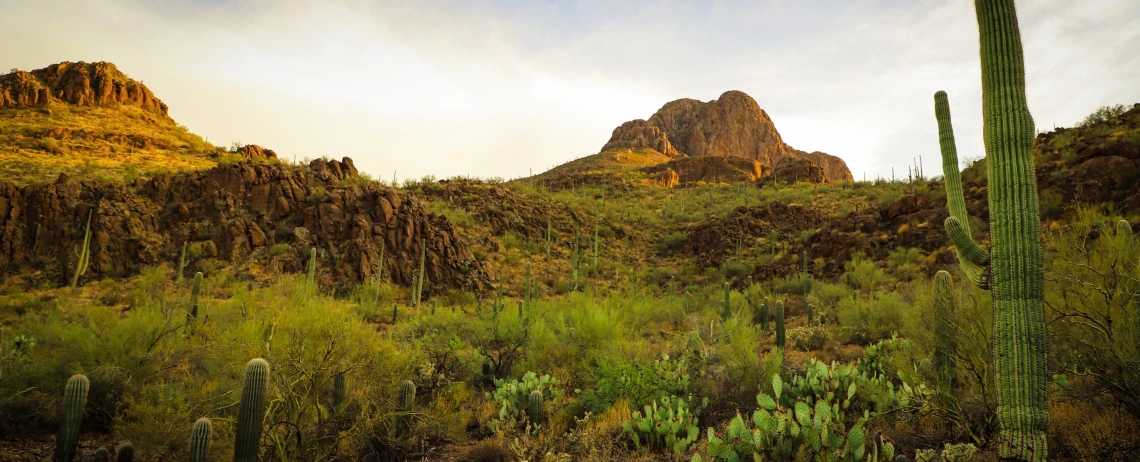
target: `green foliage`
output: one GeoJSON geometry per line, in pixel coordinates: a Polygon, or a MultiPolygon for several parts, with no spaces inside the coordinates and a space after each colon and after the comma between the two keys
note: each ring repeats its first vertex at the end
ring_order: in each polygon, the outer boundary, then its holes
{"type": "Polygon", "coordinates": [[[622,423],[622,428],[638,448],[645,445],[654,450],[668,449],[677,454],[684,454],[697,439],[700,433],[697,416],[698,412],[694,412],[690,410],[685,399],[673,396],[667,396],[644,406],[644,413],[634,409],[631,421],[622,423]]]}
{"type": "Polygon", "coordinates": [[[189,450],[191,462],[208,462],[209,458],[208,454],[211,441],[212,431],[212,425],[210,419],[204,417],[197,420],[193,426],[190,439],[189,450]]]}
{"type": "Polygon", "coordinates": [[[893,280],[886,274],[883,270],[877,267],[874,262],[869,259],[862,253],[857,253],[845,265],[845,269],[844,280],[848,281],[853,286],[873,292],[893,280]]]}
{"type": "Polygon", "coordinates": [[[578,394],[578,402],[583,410],[597,414],[603,412],[619,400],[627,400],[633,408],[639,408],[670,396],[687,396],[692,390],[692,383],[686,359],[671,359],[668,355],[652,362],[632,361],[622,357],[601,356],[595,366],[586,370],[585,386],[578,394]]]}
{"type": "Polygon", "coordinates": [[[242,385],[241,399],[237,420],[236,437],[234,457],[235,462],[256,462],[258,457],[269,392],[269,364],[261,358],[255,358],[247,364],[242,385]]]}
{"type": "Polygon", "coordinates": [[[79,431],[85,409],[90,383],[87,377],[81,374],[75,374],[67,382],[64,393],[64,411],[60,423],[60,429],[55,452],[53,457],[56,462],[71,462],[75,457],[79,431]]]}
{"type": "Polygon", "coordinates": [[[1076,126],[1082,128],[1101,122],[1107,121],[1120,116],[1127,112],[1128,108],[1121,104],[1114,105],[1102,106],[1087,116],[1080,122],[1076,126]]]}
{"type": "Polygon", "coordinates": [[[871,298],[843,299],[836,305],[836,312],[841,327],[837,333],[837,338],[846,343],[856,343],[865,344],[875,342],[889,337],[894,333],[901,331],[908,318],[915,316],[914,312],[901,294],[893,292],[878,295],[878,299],[871,298]]]}

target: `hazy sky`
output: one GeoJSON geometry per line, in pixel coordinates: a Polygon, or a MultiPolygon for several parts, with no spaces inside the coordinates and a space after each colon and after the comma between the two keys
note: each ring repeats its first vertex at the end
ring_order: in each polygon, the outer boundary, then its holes
{"type": "MultiPolygon", "coordinates": [[[[380,178],[459,175],[516,177],[597,152],[620,122],[649,116],[667,101],[687,97],[708,101],[731,89],[747,92],[769,113],[786,142],[799,149],[827,151],[845,159],[856,177],[889,176],[892,165],[902,173],[921,154],[927,175],[940,174],[932,94],[939,89],[949,93],[961,158],[982,157],[977,23],[969,0],[813,1],[440,1],[371,2],[348,0],[274,1],[215,0],[188,2],[141,0],[0,0],[0,69],[36,69],[60,61],[110,61],[134,79],[142,81],[169,105],[171,117],[219,146],[238,141],[274,148],[282,157],[352,156],[358,167],[380,178]]],[[[1140,103],[1140,0],[1025,0],[1018,3],[1027,70],[1029,105],[1039,131],[1073,124],[1101,105],[1140,103]]]]}

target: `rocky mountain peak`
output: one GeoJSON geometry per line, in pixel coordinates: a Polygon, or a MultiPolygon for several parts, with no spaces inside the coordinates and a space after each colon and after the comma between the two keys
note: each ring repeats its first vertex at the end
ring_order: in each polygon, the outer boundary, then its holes
{"type": "Polygon", "coordinates": [[[784,159],[797,158],[819,166],[824,173],[821,182],[850,180],[852,176],[845,163],[837,157],[817,151],[809,154],[790,147],[783,141],[772,120],[752,97],[742,91],[726,91],[717,99],[707,102],[686,98],[668,102],[648,119],[627,122],[615,129],[609,141],[602,147],[602,152],[611,150],[649,148],[670,156],[715,157],[738,157],[758,161],[765,171],[773,171],[784,159]]]}
{"type": "Polygon", "coordinates": [[[167,117],[168,107],[141,83],[131,79],[117,69],[114,64],[106,62],[87,63],[83,62],[74,63],[66,61],[28,72],[19,70],[0,76],[0,108],[14,107],[18,108],[42,106],[53,103],[62,103],[84,106],[123,104],[137,106],[167,117]]]}

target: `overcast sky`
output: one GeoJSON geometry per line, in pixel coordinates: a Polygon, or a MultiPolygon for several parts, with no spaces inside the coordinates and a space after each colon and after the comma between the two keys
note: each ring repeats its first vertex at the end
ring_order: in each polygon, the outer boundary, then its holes
{"type": "MultiPolygon", "coordinates": [[[[889,175],[892,165],[902,172],[921,154],[927,175],[940,174],[932,93],[948,91],[961,158],[982,157],[980,82],[976,20],[969,0],[811,1],[476,1],[472,0],[371,2],[348,0],[272,1],[218,0],[183,2],[144,0],[0,0],[0,69],[36,69],[61,61],[110,61],[168,103],[171,117],[215,144],[252,143],[275,149],[282,157],[352,156],[358,167],[380,178],[459,175],[517,177],[597,152],[620,122],[649,116],[668,101],[686,97],[709,101],[729,89],[747,92],[769,113],[785,141],[800,150],[824,150],[846,160],[856,178],[889,175]]],[[[1140,103],[1140,0],[1026,0],[1017,2],[1027,69],[1029,106],[1039,130],[1070,126],[1101,105],[1140,103]]]]}

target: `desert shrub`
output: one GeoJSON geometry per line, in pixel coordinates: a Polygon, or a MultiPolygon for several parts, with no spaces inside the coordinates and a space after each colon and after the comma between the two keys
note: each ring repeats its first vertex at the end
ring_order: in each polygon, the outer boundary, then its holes
{"type": "Polygon", "coordinates": [[[871,291],[874,291],[888,283],[893,279],[888,275],[871,260],[861,253],[857,253],[845,265],[845,272],[843,276],[844,280],[849,282],[852,286],[871,291]]]}
{"type": "Polygon", "coordinates": [[[620,400],[624,400],[635,409],[639,409],[658,400],[672,396],[684,397],[690,395],[690,377],[685,359],[671,359],[668,355],[650,363],[607,357],[600,358],[597,365],[585,371],[586,376],[585,383],[578,395],[578,404],[582,410],[596,414],[604,411],[620,400]]]}
{"type": "Polygon", "coordinates": [[[803,326],[789,329],[787,332],[787,341],[797,349],[803,351],[809,351],[822,349],[831,338],[827,330],[820,326],[815,325],[813,326],[803,326]]]}
{"type": "Polygon", "coordinates": [[[898,247],[890,252],[888,256],[888,267],[892,275],[896,278],[902,280],[911,280],[918,272],[919,267],[922,262],[922,253],[921,249],[915,248],[908,248],[898,247]]]}
{"type": "Polygon", "coordinates": [[[1053,319],[1051,333],[1057,341],[1057,363],[1062,372],[1072,375],[1091,378],[1096,389],[1084,391],[1110,395],[1135,416],[1140,416],[1140,264],[1140,241],[1131,236],[1131,230],[1121,233],[1096,210],[1083,209],[1068,227],[1049,236],[1047,247],[1056,254],[1047,267],[1046,301],[1053,319]]]}
{"type": "Polygon", "coordinates": [[[1122,104],[1118,104],[1116,105],[1103,106],[1086,116],[1081,122],[1077,123],[1077,127],[1086,127],[1099,122],[1103,122],[1120,116],[1127,112],[1127,108],[1122,104]]]}
{"type": "Polygon", "coordinates": [[[877,298],[844,299],[839,302],[836,309],[839,320],[840,326],[837,336],[843,342],[865,344],[888,338],[894,333],[898,332],[903,328],[905,318],[913,315],[913,311],[901,295],[893,292],[880,294],[877,298]]]}

